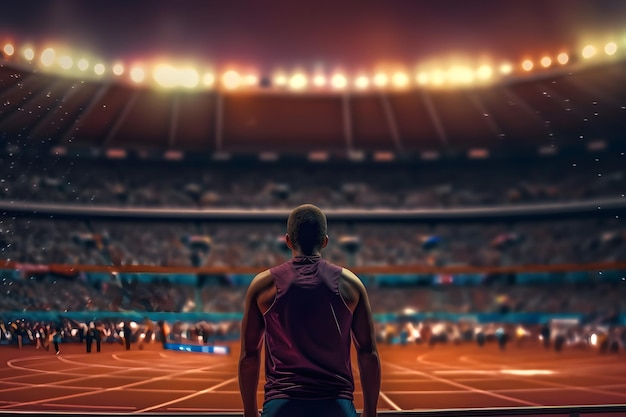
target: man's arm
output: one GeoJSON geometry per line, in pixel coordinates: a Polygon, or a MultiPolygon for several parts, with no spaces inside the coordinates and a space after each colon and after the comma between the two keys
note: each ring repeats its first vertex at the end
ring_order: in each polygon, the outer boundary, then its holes
{"type": "Polygon", "coordinates": [[[352,333],[357,353],[357,357],[364,400],[364,406],[362,417],[376,417],[376,411],[380,389],[381,381],[381,377],[380,362],[376,344],[374,324],[370,305],[366,290],[364,286],[358,277],[348,270],[344,269],[344,276],[358,294],[358,301],[353,313],[352,333]]]}
{"type": "Polygon", "coordinates": [[[239,386],[244,408],[244,417],[259,417],[256,393],[259,379],[261,346],[264,333],[264,319],[257,303],[257,296],[264,287],[270,271],[265,271],[254,278],[248,289],[246,297],[241,333],[241,351],[238,368],[239,386]]]}

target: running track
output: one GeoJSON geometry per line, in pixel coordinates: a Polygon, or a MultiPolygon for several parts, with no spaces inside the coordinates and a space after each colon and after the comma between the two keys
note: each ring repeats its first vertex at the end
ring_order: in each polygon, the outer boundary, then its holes
{"type": "MultiPolygon", "coordinates": [[[[15,411],[28,411],[122,413],[178,413],[241,412],[241,407],[236,374],[238,351],[235,343],[232,354],[226,356],[161,350],[156,344],[144,350],[123,351],[121,346],[103,344],[103,352],[86,354],[82,345],[63,345],[59,356],[28,346],[21,350],[13,346],[0,346],[0,412],[15,411]]],[[[481,349],[473,345],[427,347],[410,345],[406,346],[380,346],[383,376],[378,410],[416,410],[461,408],[619,404],[626,404],[626,354],[601,355],[591,350],[544,351],[540,346],[508,347],[506,352],[500,352],[495,345],[488,345],[481,349]]],[[[355,369],[355,403],[358,410],[363,406],[358,374],[355,369]]],[[[259,385],[258,398],[262,404],[262,385],[259,385]]]]}

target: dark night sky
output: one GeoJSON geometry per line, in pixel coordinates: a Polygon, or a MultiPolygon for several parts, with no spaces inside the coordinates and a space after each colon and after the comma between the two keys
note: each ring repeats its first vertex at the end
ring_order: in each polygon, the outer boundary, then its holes
{"type": "Polygon", "coordinates": [[[427,1],[411,0],[315,1],[293,0],[219,1],[101,0],[1,0],[0,5],[0,38],[10,36],[19,42],[31,41],[39,45],[50,39],[81,50],[91,51],[104,59],[138,59],[160,55],[184,59],[195,57],[200,61],[218,65],[241,64],[267,70],[279,67],[289,68],[300,65],[308,69],[320,63],[326,67],[371,68],[381,61],[410,65],[426,59],[462,52],[473,57],[487,54],[506,59],[519,59],[526,53],[551,53],[564,46],[573,46],[590,34],[609,35],[613,33],[623,36],[626,31],[626,0],[439,0],[427,1]]]}

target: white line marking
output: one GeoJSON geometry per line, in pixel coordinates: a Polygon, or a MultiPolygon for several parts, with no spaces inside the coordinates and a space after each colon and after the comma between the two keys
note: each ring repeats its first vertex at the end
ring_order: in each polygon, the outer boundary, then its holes
{"type": "Polygon", "coordinates": [[[540,406],[541,404],[536,403],[502,395],[498,394],[488,391],[478,389],[473,387],[442,378],[419,371],[393,364],[388,364],[388,366],[394,367],[398,369],[410,370],[417,375],[422,375],[437,381],[468,390],[473,392],[495,397],[501,399],[512,402],[516,402],[522,404],[533,406],[540,406]]]}
{"type": "Polygon", "coordinates": [[[381,397],[396,410],[398,411],[402,411],[402,408],[401,408],[396,404],[392,401],[391,401],[387,395],[381,391],[380,393],[380,397],[381,397]]]}
{"type": "Polygon", "coordinates": [[[221,383],[217,384],[205,389],[170,401],[158,404],[139,410],[132,412],[134,414],[141,413],[153,410],[160,408],[192,398],[215,390],[227,384],[238,380],[237,376],[221,383]]]}

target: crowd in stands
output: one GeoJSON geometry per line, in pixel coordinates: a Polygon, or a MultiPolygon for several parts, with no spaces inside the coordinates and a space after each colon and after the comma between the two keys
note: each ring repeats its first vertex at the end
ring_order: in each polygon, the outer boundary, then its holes
{"type": "Polygon", "coordinates": [[[624,193],[626,156],[583,154],[569,157],[540,157],[522,160],[409,162],[387,163],[262,163],[257,161],[227,162],[211,161],[203,164],[183,162],[53,158],[32,160],[18,155],[0,157],[0,200],[133,207],[239,208],[288,208],[305,201],[327,208],[435,208],[582,200],[601,197],[619,197],[624,193]]]}
{"type": "MultiPolygon", "coordinates": [[[[619,218],[607,217],[509,223],[436,224],[430,225],[406,223],[329,223],[330,241],[323,254],[331,261],[346,266],[403,265],[424,265],[435,266],[458,265],[478,266],[537,265],[622,261],[626,259],[626,227],[619,218]]],[[[290,256],[283,239],[286,227],[284,223],[214,223],[95,221],[0,218],[0,260],[36,264],[67,264],[185,266],[248,266],[262,268],[278,264],[290,256]]]]}

